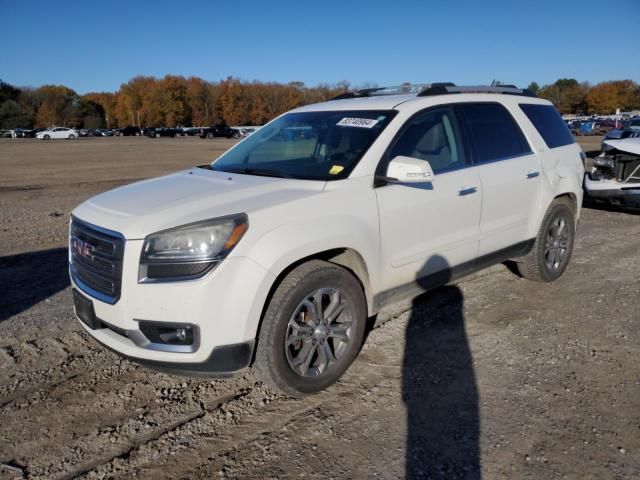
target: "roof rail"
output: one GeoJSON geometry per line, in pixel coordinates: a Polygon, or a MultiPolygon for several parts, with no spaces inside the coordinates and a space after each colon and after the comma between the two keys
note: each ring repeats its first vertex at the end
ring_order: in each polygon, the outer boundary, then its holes
{"type": "Polygon", "coordinates": [[[454,87],[455,84],[448,82],[436,82],[438,83],[424,84],[415,84],[405,83],[399,86],[379,87],[363,89],[343,93],[329,100],[336,100],[368,97],[374,95],[388,95],[411,94],[411,93],[418,94],[429,89],[436,87],[454,87]]]}
{"type": "Polygon", "coordinates": [[[519,95],[531,97],[537,97],[537,95],[528,89],[521,89],[511,85],[485,86],[464,86],[442,85],[436,85],[419,93],[418,96],[428,96],[461,93],[487,93],[502,94],[519,95]]]}

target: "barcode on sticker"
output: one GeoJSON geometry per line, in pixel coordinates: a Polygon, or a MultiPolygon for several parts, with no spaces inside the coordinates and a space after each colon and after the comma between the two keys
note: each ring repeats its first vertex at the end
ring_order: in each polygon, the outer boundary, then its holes
{"type": "Polygon", "coordinates": [[[366,128],[371,128],[375,126],[379,121],[375,119],[361,118],[351,118],[347,117],[340,120],[336,125],[339,126],[355,127],[366,128]]]}

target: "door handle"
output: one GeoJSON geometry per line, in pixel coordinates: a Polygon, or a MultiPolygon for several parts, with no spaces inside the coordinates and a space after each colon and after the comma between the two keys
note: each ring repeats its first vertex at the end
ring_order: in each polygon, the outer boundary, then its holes
{"type": "Polygon", "coordinates": [[[540,173],[539,171],[531,171],[527,173],[526,178],[528,179],[532,179],[537,177],[541,174],[540,173]]]}
{"type": "Polygon", "coordinates": [[[478,189],[477,187],[465,187],[458,191],[459,196],[464,196],[475,193],[479,190],[478,189]]]}

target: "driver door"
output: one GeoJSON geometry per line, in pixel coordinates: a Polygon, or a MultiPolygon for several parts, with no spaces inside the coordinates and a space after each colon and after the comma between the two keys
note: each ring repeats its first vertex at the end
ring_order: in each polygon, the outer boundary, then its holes
{"type": "Polygon", "coordinates": [[[403,127],[390,150],[381,163],[378,173],[385,175],[389,161],[400,155],[428,161],[434,172],[433,181],[416,184],[386,184],[376,189],[379,210],[383,273],[383,280],[386,291],[417,282],[439,272],[448,276],[453,268],[458,273],[470,267],[478,252],[482,197],[480,178],[465,154],[461,135],[453,108],[445,106],[428,109],[413,116],[403,127]]]}

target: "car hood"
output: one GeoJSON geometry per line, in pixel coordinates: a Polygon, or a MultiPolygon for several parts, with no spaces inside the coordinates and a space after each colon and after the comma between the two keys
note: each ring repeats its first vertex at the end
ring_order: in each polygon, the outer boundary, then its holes
{"type": "Polygon", "coordinates": [[[605,145],[620,151],[636,155],[640,155],[640,138],[634,137],[635,138],[630,138],[618,140],[606,140],[602,143],[605,145]]]}
{"type": "Polygon", "coordinates": [[[326,182],[321,181],[297,180],[227,173],[198,168],[194,168],[170,175],[130,184],[98,195],[86,201],[73,211],[73,215],[89,223],[122,233],[129,240],[142,239],[151,233],[201,220],[243,212],[247,214],[319,193],[323,190],[326,182]]]}

